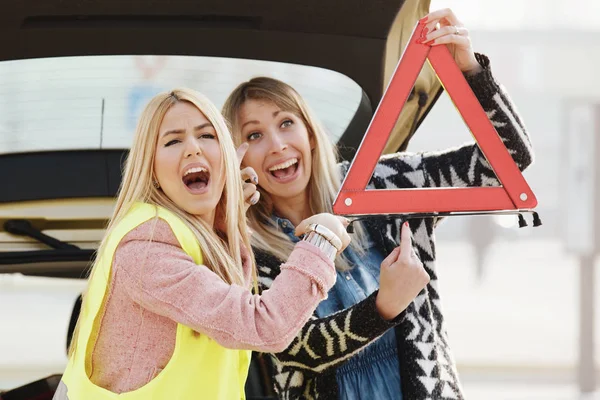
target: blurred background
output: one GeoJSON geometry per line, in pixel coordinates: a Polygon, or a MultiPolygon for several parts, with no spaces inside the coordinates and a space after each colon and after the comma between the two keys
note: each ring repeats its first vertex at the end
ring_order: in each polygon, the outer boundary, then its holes
{"type": "MultiPolygon", "coordinates": [[[[538,209],[544,225],[519,229],[516,217],[458,217],[448,219],[438,230],[439,271],[451,340],[467,396],[476,399],[597,399],[600,380],[600,333],[594,326],[600,319],[597,266],[590,254],[596,251],[595,226],[600,199],[594,186],[599,133],[598,116],[598,91],[600,80],[596,67],[599,56],[600,3],[586,0],[566,1],[527,0],[496,3],[458,0],[449,3],[432,0],[431,10],[449,6],[470,30],[474,49],[489,56],[496,76],[507,89],[523,118],[533,141],[537,161],[524,174],[538,199],[538,209]]],[[[468,133],[447,95],[443,95],[410,143],[409,150],[444,148],[458,144],[468,133]]]]}
{"type": "MultiPolygon", "coordinates": [[[[532,137],[537,161],[524,174],[537,197],[543,226],[519,228],[515,216],[449,217],[438,229],[438,263],[441,291],[450,338],[468,399],[547,400],[600,399],[600,334],[597,325],[600,320],[600,280],[594,256],[597,248],[595,230],[599,200],[595,173],[599,135],[600,87],[600,2],[589,0],[507,0],[492,3],[473,0],[431,1],[431,11],[449,6],[469,29],[475,50],[489,55],[495,75],[508,90],[532,137]]],[[[140,108],[155,92],[182,84],[202,91],[220,107],[229,91],[240,81],[263,73],[285,80],[301,91],[335,140],[344,131],[361,97],[361,89],[353,81],[337,73],[316,68],[257,61],[192,57],[114,56],[0,62],[0,153],[89,147],[118,148],[128,147],[140,108]]],[[[64,370],[66,332],[73,303],[85,285],[84,281],[0,275],[0,391],[64,370]]],[[[444,92],[409,144],[408,152],[452,147],[471,140],[468,130],[444,92]]]]}

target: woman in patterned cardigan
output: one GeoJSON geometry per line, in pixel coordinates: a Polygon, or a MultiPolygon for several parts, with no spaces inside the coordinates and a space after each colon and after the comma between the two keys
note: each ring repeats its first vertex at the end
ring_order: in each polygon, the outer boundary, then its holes
{"type": "MultiPolygon", "coordinates": [[[[286,350],[273,355],[275,388],[282,399],[308,398],[381,399],[463,399],[463,394],[447,337],[438,288],[435,246],[433,231],[438,219],[410,219],[414,250],[431,278],[429,284],[408,305],[402,277],[397,270],[390,271],[381,261],[399,245],[401,222],[374,217],[363,222],[351,245],[337,261],[338,279],[328,298],[321,303],[313,316],[286,350]]],[[[253,168],[258,178],[258,193],[252,193],[256,187],[247,185],[247,198],[253,205],[249,211],[261,289],[268,289],[295,242],[294,225],[307,216],[321,212],[331,212],[331,207],[349,163],[336,164],[332,145],[298,93],[284,83],[270,78],[255,78],[238,86],[230,95],[223,108],[224,115],[232,125],[235,142],[250,144],[243,162],[244,167],[253,168]]],[[[422,41],[433,46],[447,45],[471,87],[519,168],[523,170],[531,164],[533,156],[528,135],[508,96],[492,75],[487,57],[473,52],[467,31],[451,11],[447,9],[428,14],[426,22],[427,34],[422,41]]],[[[368,186],[373,189],[485,186],[499,186],[499,181],[476,143],[440,152],[410,153],[403,152],[381,157],[368,186]]]]}

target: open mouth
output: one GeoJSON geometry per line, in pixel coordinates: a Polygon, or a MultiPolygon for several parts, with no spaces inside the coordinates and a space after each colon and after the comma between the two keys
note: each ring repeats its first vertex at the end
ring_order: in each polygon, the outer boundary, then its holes
{"type": "Polygon", "coordinates": [[[285,181],[295,175],[298,169],[299,163],[297,158],[293,158],[284,162],[273,166],[269,168],[270,174],[278,180],[281,181],[285,181]]]}
{"type": "Polygon", "coordinates": [[[204,191],[207,187],[209,183],[210,178],[210,174],[208,170],[202,167],[197,167],[189,169],[185,172],[183,178],[182,177],[183,182],[192,193],[200,192],[204,191]]]}

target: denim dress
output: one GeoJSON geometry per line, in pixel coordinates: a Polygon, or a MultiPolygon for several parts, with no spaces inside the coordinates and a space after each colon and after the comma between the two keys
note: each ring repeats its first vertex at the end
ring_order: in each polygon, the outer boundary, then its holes
{"type": "MultiPolygon", "coordinates": [[[[336,370],[336,377],[340,399],[351,400],[369,399],[378,400],[402,400],[402,395],[400,389],[400,377],[396,338],[394,330],[390,328],[385,334],[350,358],[336,370]]],[[[361,257],[349,247],[343,252],[352,267],[349,271],[338,271],[335,285],[328,293],[328,298],[321,302],[316,310],[316,314],[320,319],[352,306],[367,298],[372,293],[379,288],[380,265],[385,257],[374,246],[371,241],[367,238],[366,253],[361,257]]],[[[294,235],[294,225],[288,220],[273,216],[279,227],[294,242],[298,242],[299,238],[294,235]]]]}

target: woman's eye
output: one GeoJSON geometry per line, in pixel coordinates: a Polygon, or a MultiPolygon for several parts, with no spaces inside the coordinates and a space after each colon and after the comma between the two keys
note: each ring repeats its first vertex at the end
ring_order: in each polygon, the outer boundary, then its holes
{"type": "Polygon", "coordinates": [[[289,119],[286,119],[286,120],[282,122],[281,126],[282,128],[286,128],[292,125],[293,123],[293,121],[289,119]]]}
{"type": "Polygon", "coordinates": [[[252,132],[254,133],[250,133],[247,137],[247,140],[250,141],[255,140],[259,138],[261,134],[258,132],[252,132]]]}
{"type": "Polygon", "coordinates": [[[179,140],[175,139],[174,139],[170,141],[165,144],[165,147],[168,147],[172,145],[180,142],[179,140]]]}
{"type": "Polygon", "coordinates": [[[216,135],[210,133],[206,133],[199,136],[200,139],[215,139],[216,137],[216,135]]]}

